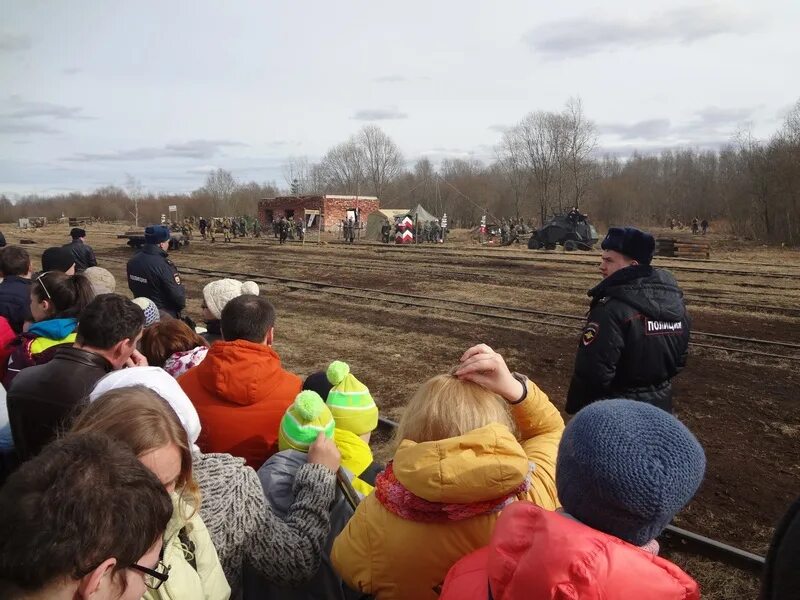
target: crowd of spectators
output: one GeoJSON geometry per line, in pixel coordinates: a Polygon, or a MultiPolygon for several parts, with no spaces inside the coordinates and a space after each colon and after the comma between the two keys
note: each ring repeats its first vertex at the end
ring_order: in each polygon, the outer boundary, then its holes
{"type": "MultiPolygon", "coordinates": [[[[149,297],[131,299],[116,293],[113,276],[99,266],[82,230],[75,229],[68,247],[44,251],[41,272],[35,274],[27,251],[14,245],[0,249],[0,367],[3,371],[0,410],[0,597],[12,599],[241,599],[518,600],[531,598],[690,599],[701,597],[696,580],[659,554],[658,538],[674,516],[690,502],[705,476],[705,453],[699,441],[675,416],[647,402],[609,398],[582,406],[567,424],[547,393],[528,377],[511,371],[502,355],[479,343],[455,357],[451,372],[434,375],[412,392],[391,442],[391,461],[378,463],[368,443],[379,422],[379,403],[357,375],[359,366],[323,356],[325,368],[303,378],[285,367],[273,345],[280,334],[274,307],[253,282],[212,281],[203,288],[202,308],[207,327],[199,333],[149,297]]],[[[764,599],[789,599],[798,589],[799,510],[795,506],[778,529],[765,573],[764,599]]]]}

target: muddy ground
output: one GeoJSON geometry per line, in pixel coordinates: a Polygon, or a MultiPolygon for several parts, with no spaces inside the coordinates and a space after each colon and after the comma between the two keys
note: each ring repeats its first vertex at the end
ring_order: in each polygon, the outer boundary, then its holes
{"type": "MultiPolygon", "coordinates": [[[[466,347],[483,341],[503,354],[512,369],[528,374],[563,409],[580,323],[571,328],[494,323],[485,320],[371,300],[355,292],[352,298],[289,289],[277,283],[261,286],[277,308],[276,348],[289,369],[303,375],[325,367],[334,358],[348,361],[356,375],[370,387],[385,417],[398,419],[412,390],[428,377],[449,370],[466,347]]],[[[674,380],[676,413],[702,441],[708,457],[707,477],[696,498],[677,518],[679,526],[764,555],[776,521],[800,491],[800,373],[795,362],[766,357],[757,358],[693,348],[687,369],[674,380]]],[[[520,247],[502,248],[480,246],[461,234],[445,246],[404,248],[363,243],[351,248],[331,239],[321,245],[292,243],[280,247],[273,238],[236,240],[228,244],[197,241],[171,255],[176,265],[284,277],[581,315],[589,304],[584,291],[598,282],[597,253],[534,252],[520,247]]],[[[795,343],[800,340],[800,251],[750,246],[721,236],[712,236],[713,261],[656,259],[657,266],[669,267],[685,290],[696,330],[795,343]]],[[[690,557],[675,555],[675,559],[705,584],[704,598],[752,597],[756,586],[752,577],[690,557]]],[[[119,292],[127,294],[123,264],[133,252],[113,236],[127,227],[96,224],[86,228],[99,262],[117,276],[119,292]]],[[[66,241],[67,227],[50,226],[30,234],[4,228],[9,244],[23,236],[37,241],[28,247],[36,258],[49,245],[66,241]]],[[[189,294],[188,312],[199,320],[200,290],[209,278],[186,274],[184,278],[189,294]]]]}

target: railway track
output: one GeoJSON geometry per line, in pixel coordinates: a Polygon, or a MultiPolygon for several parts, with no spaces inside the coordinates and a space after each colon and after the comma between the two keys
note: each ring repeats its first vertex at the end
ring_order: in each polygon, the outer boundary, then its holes
{"type": "MultiPolygon", "coordinates": [[[[717,296],[713,298],[703,297],[694,294],[701,289],[684,286],[685,298],[689,304],[742,309],[748,311],[752,311],[800,318],[800,308],[782,306],[760,302],[745,303],[729,300],[724,295],[729,294],[737,297],[748,296],[762,300],[767,296],[783,295],[781,291],[771,294],[764,290],[716,290],[717,296]]],[[[342,268],[384,273],[397,273],[398,263],[394,261],[374,259],[344,265],[336,262],[327,262],[287,256],[280,257],[270,256],[269,260],[271,264],[277,263],[290,266],[323,267],[342,268]]],[[[554,290],[574,294],[578,297],[583,297],[589,287],[598,281],[596,277],[582,277],[588,282],[586,287],[565,286],[561,283],[547,283],[540,277],[528,280],[517,280],[520,285],[527,285],[532,288],[554,290]]],[[[441,263],[416,263],[412,264],[416,268],[421,266],[441,271],[450,279],[476,278],[481,276],[492,277],[497,276],[484,268],[475,268],[468,271],[444,270],[441,263]]],[[[796,288],[781,288],[781,290],[794,291],[796,288]]],[[[768,289],[775,289],[770,286],[762,286],[768,289]]],[[[795,290],[800,294],[800,287],[795,290]]]]}
{"type": "MultiPolygon", "coordinates": [[[[572,330],[577,334],[585,317],[574,315],[512,306],[496,305],[383,290],[311,281],[280,276],[191,267],[185,267],[180,271],[185,275],[190,274],[212,277],[231,277],[251,280],[257,283],[277,283],[295,290],[317,292],[346,298],[350,300],[362,300],[387,303],[485,318],[491,320],[531,325],[539,325],[572,330]]],[[[707,350],[750,356],[778,361],[800,362],[800,344],[699,331],[693,331],[692,335],[708,341],[691,341],[690,346],[707,350]],[[731,347],[734,343],[740,346],[731,347]]]]}

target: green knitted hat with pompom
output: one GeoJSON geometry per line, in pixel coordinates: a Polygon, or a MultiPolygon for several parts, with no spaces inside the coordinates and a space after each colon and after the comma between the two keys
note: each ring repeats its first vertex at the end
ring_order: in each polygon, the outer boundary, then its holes
{"type": "Polygon", "coordinates": [[[335,420],[337,428],[343,429],[359,435],[373,431],[377,427],[378,417],[378,409],[372,397],[368,388],[350,373],[349,365],[341,361],[334,361],[329,366],[326,373],[329,382],[333,386],[328,394],[326,402],[335,420]]]}
{"type": "Polygon", "coordinates": [[[279,432],[279,450],[293,449],[306,452],[322,431],[329,439],[333,438],[335,425],[332,413],[318,394],[309,390],[299,392],[292,404],[287,410],[282,419],[279,432]]]}

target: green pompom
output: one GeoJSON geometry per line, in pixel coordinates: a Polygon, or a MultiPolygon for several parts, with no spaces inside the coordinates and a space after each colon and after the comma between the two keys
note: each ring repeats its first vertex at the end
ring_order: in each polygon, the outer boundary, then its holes
{"type": "Polygon", "coordinates": [[[329,366],[326,373],[328,381],[334,386],[340,384],[349,373],[350,369],[348,364],[342,361],[334,361],[329,366]]]}
{"type": "Polygon", "coordinates": [[[325,405],[321,397],[315,392],[310,390],[306,390],[297,395],[294,402],[296,411],[299,417],[306,421],[312,421],[320,415],[325,405]]]}

